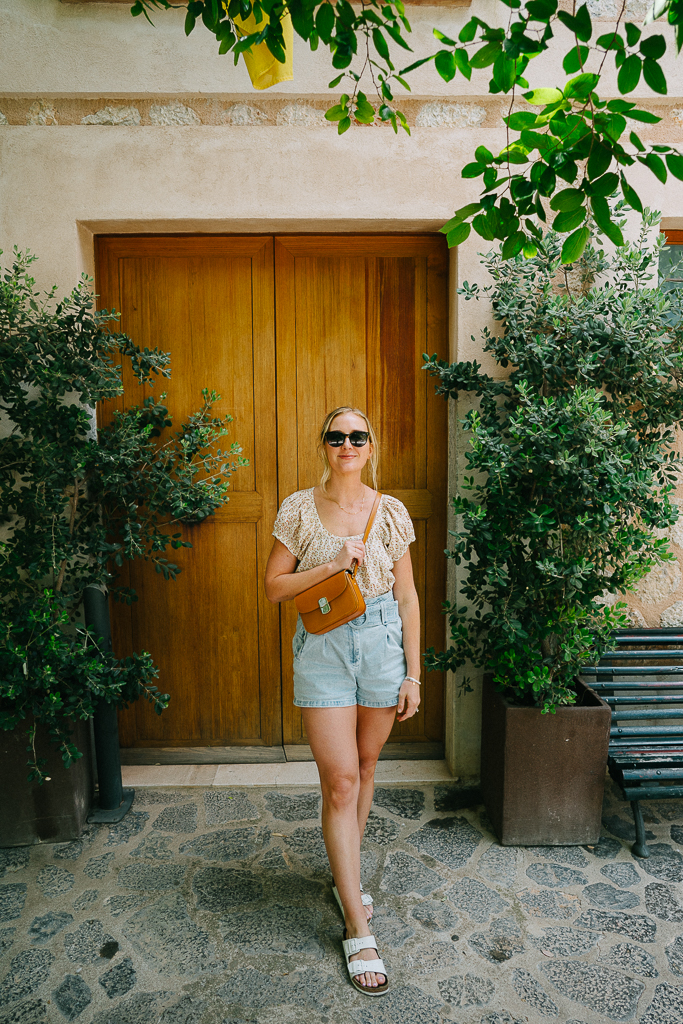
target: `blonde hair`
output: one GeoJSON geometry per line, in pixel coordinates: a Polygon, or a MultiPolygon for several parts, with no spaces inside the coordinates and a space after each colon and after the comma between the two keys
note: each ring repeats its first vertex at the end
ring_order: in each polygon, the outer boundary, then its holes
{"type": "Polygon", "coordinates": [[[373,489],[378,490],[378,477],[379,447],[375,432],[366,414],[358,408],[347,406],[342,406],[334,409],[327,415],[321,429],[317,447],[318,453],[323,463],[323,472],[320,483],[321,487],[324,493],[331,474],[331,469],[325,448],[325,436],[335,418],[343,414],[350,413],[361,417],[365,422],[373,450],[368,462],[372,479],[373,489]]]}

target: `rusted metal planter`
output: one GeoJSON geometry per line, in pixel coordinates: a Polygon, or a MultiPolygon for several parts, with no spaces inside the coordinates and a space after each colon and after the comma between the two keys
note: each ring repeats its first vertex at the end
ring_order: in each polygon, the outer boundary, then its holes
{"type": "Polygon", "coordinates": [[[47,773],[52,780],[41,785],[28,781],[26,722],[13,731],[0,732],[0,847],[8,847],[71,841],[80,836],[92,805],[93,791],[93,777],[89,722],[79,721],[73,724],[73,740],[83,756],[68,769],[64,767],[59,751],[50,743],[46,729],[39,726],[36,732],[36,750],[39,757],[47,758],[47,773]]]}
{"type": "Polygon", "coordinates": [[[487,678],[484,683],[482,716],[481,789],[488,815],[502,845],[577,845],[597,843],[600,837],[602,804],[607,762],[611,715],[610,708],[596,693],[577,680],[577,705],[557,708],[556,714],[542,714],[540,709],[516,707],[495,691],[492,680],[487,678]]]}

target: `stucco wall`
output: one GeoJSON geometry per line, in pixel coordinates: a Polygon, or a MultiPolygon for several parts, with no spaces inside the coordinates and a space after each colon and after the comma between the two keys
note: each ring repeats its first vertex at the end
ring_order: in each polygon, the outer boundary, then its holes
{"type": "MultiPolygon", "coordinates": [[[[130,17],[127,5],[62,3],[57,0],[0,0],[0,247],[8,253],[14,244],[38,253],[38,283],[69,289],[81,272],[93,273],[93,235],[102,232],[436,231],[456,208],[477,197],[479,182],[460,178],[460,171],[480,143],[494,150],[504,144],[500,115],[505,100],[486,95],[486,71],[444,86],[430,65],[411,76],[412,92],[403,103],[413,134],[395,136],[389,126],[355,127],[341,137],[321,116],[330,103],[327,81],[333,76],[324,50],[312,55],[302,43],[295,46],[294,80],[261,94],[252,90],[245,69],[217,56],[214,40],[200,28],[187,40],[182,29],[182,12],[158,13],[155,28],[130,17]]],[[[482,360],[478,332],[489,321],[485,303],[458,303],[455,289],[463,281],[483,280],[477,252],[486,244],[474,237],[453,254],[451,289],[451,358],[482,360]]],[[[451,679],[446,723],[447,755],[456,775],[472,776],[478,773],[479,694],[457,697],[451,679]]],[[[473,12],[492,20],[506,9],[494,0],[470,8],[409,6],[415,56],[433,51],[432,26],[453,36],[473,12]]],[[[669,97],[646,100],[664,119],[642,136],[683,144],[683,61],[668,61],[669,97]]],[[[679,563],[671,576],[650,577],[632,603],[645,622],[658,626],[661,614],[683,601],[683,574],[679,563]]],[[[674,180],[662,187],[650,174],[635,169],[632,180],[650,205],[661,210],[666,226],[683,226],[683,184],[674,180]]],[[[532,84],[554,85],[559,53],[552,52],[532,63],[532,84]]],[[[464,468],[464,449],[456,431],[457,409],[451,405],[451,489],[464,468]]],[[[683,531],[671,535],[683,564],[683,531]]],[[[607,0],[591,0],[594,11],[610,12],[607,0]]],[[[495,374],[495,366],[484,358],[484,369],[495,374]]]]}

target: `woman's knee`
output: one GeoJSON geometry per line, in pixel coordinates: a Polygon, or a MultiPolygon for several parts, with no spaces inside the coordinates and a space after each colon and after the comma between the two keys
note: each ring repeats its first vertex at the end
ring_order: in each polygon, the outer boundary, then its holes
{"type": "Polygon", "coordinates": [[[358,772],[348,771],[332,773],[321,780],[324,800],[338,809],[345,807],[356,800],[359,787],[359,777],[358,772]]]}
{"type": "Polygon", "coordinates": [[[361,781],[367,781],[374,778],[377,762],[377,757],[361,757],[359,759],[359,773],[361,781]]]}

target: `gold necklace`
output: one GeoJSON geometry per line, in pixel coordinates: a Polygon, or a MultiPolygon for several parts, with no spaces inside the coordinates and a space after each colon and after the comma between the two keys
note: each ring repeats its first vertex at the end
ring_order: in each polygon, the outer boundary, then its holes
{"type": "Polygon", "coordinates": [[[339,506],[341,510],[346,512],[346,514],[354,515],[358,515],[362,513],[364,509],[365,499],[365,492],[364,490],[361,507],[357,512],[350,511],[333,498],[329,499],[339,506]]]}

